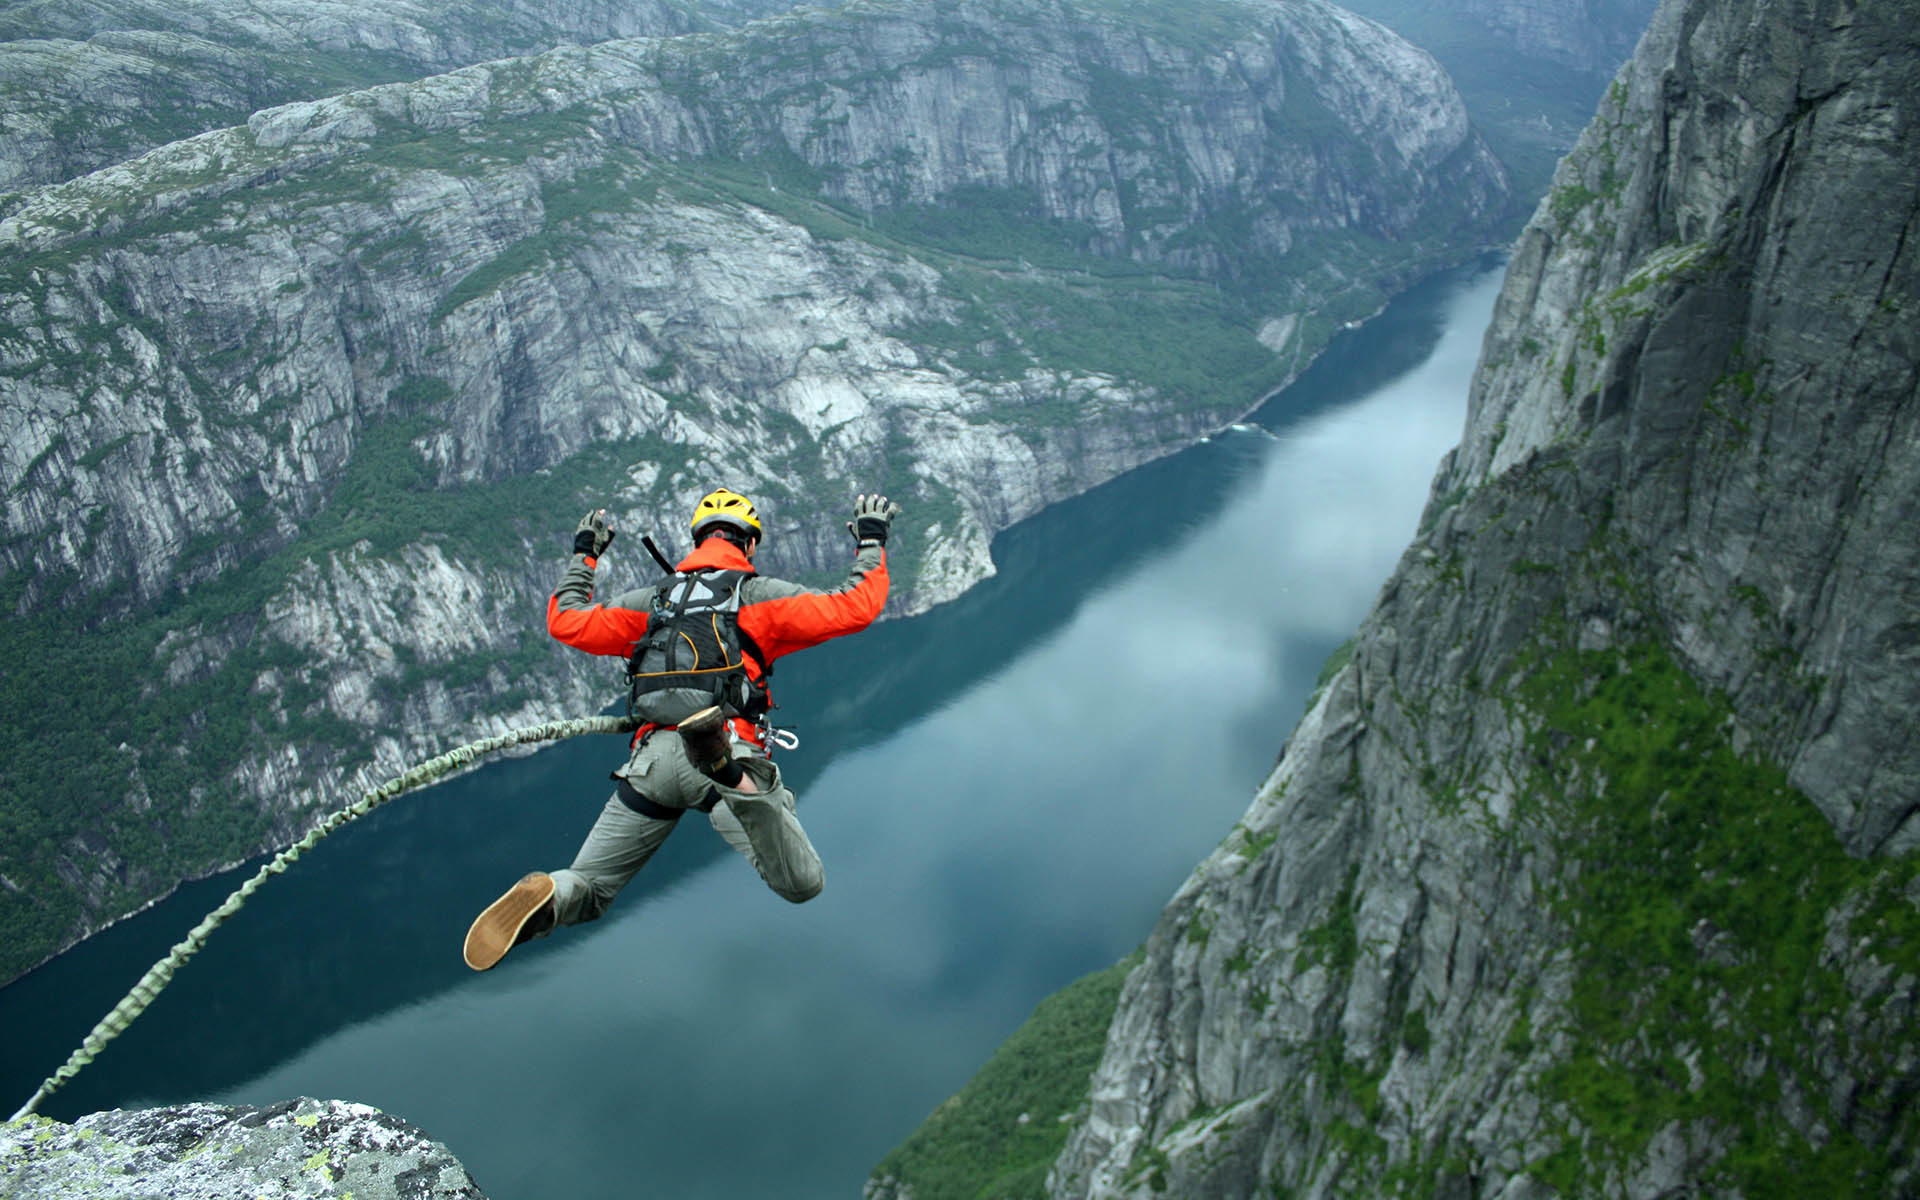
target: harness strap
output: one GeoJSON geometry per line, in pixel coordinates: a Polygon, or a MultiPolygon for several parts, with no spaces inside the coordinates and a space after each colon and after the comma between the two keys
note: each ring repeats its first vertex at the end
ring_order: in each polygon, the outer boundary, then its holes
{"type": "MultiPolygon", "coordinates": [[[[765,687],[773,672],[773,667],[757,642],[739,622],[736,614],[736,636],[742,651],[751,656],[760,668],[761,687],[765,687]]],[[[738,586],[744,586],[744,578],[738,586]]]]}
{"type": "Polygon", "coordinates": [[[617,795],[624,805],[637,814],[661,821],[676,822],[683,814],[683,810],[668,808],[651,800],[638,791],[624,777],[615,777],[617,795]]]}
{"type": "MultiPolygon", "coordinates": [[[[685,613],[697,576],[691,573],[679,577],[672,592],[675,597],[671,614],[672,628],[677,628],[685,613]]],[[[679,639],[670,635],[664,648],[668,673],[677,671],[679,666],[679,639]]]]}
{"type": "MultiPolygon", "coordinates": [[[[686,810],[670,808],[654,802],[636,789],[623,777],[615,776],[617,794],[622,803],[637,814],[658,820],[673,822],[678,821],[686,810]]],[[[709,788],[702,801],[692,807],[703,813],[711,813],[721,799],[717,789],[709,788]]]]}

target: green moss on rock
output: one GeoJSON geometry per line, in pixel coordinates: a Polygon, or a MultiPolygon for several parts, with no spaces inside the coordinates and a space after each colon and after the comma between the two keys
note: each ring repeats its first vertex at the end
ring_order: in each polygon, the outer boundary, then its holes
{"type": "Polygon", "coordinates": [[[982,1195],[1011,1200],[1044,1196],[1045,1176],[1085,1107],[1091,1073],[1097,1065],[1125,978],[1142,957],[1138,954],[1081,979],[1042,1001],[1030,1017],[959,1092],[940,1105],[914,1133],[874,1168],[873,1179],[891,1179],[901,1195],[910,1187],[914,1200],[971,1200],[982,1195]]]}

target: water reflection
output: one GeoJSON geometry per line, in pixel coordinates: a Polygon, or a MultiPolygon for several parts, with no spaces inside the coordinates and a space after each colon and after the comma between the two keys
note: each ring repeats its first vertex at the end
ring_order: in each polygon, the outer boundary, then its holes
{"type": "MultiPolygon", "coordinates": [[[[608,919],[518,951],[501,970],[474,978],[458,964],[458,938],[472,912],[525,866],[564,863],[598,807],[617,744],[596,738],[488,769],[392,806],[334,838],[257,898],[127,1035],[46,1107],[51,1116],[184,1097],[258,1103],[294,1094],[353,1097],[412,1119],[452,1146],[495,1200],[558,1196],[854,1196],[869,1166],[969,1075],[1045,993],[1130,951],[1193,863],[1227,833],[1291,727],[1327,652],[1350,633],[1411,533],[1435,462],[1457,436],[1470,369],[1498,279],[1486,274],[1434,284],[1338,345],[1251,428],[1143,469],[1005,534],[994,547],[1000,575],[949,607],[790,659],[780,670],[784,714],[806,741],[786,762],[829,875],[826,893],[798,909],[776,899],[699,824],[681,830],[608,919]]],[[[48,1031],[38,1057],[10,1038],[3,1077],[23,1098],[138,972],[233,885],[205,883],[0,993],[0,1021],[48,1031]]]]}

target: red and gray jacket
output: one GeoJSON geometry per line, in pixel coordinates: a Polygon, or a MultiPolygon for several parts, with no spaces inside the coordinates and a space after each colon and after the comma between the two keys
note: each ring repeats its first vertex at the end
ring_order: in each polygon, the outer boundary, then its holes
{"type": "MultiPolygon", "coordinates": [[[[864,628],[877,618],[886,602],[889,586],[884,547],[870,545],[858,551],[844,583],[826,592],[756,574],[744,552],[723,538],[711,537],[678,563],[676,570],[718,569],[748,572],[741,585],[738,619],[743,647],[750,644],[759,652],[744,655],[748,676],[758,684],[776,658],[864,628]]],[[[563,573],[548,606],[548,629],[553,638],[588,653],[627,658],[646,632],[652,603],[660,588],[658,583],[621,593],[606,605],[591,603],[596,559],[575,553],[563,573]]],[[[749,722],[735,718],[735,732],[758,745],[760,739],[749,722]]]]}

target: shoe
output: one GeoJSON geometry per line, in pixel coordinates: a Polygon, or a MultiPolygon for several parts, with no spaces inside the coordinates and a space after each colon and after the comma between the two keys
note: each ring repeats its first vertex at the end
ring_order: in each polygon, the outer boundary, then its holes
{"type": "Polygon", "coordinates": [[[557,916],[553,899],[555,887],[554,878],[543,872],[532,872],[525,876],[476,918],[465,937],[463,956],[467,965],[475,971],[488,970],[498,963],[511,948],[553,928],[557,916]]]}
{"type": "Polygon", "coordinates": [[[697,769],[710,777],[718,778],[731,774],[726,770],[732,761],[731,748],[731,735],[724,712],[719,706],[710,706],[681,721],[677,728],[691,762],[697,769]]]}

